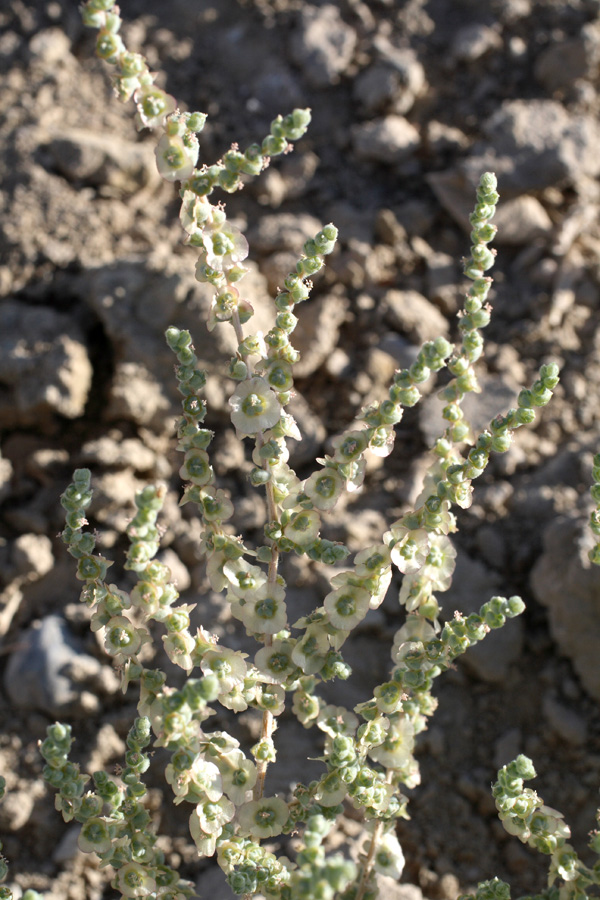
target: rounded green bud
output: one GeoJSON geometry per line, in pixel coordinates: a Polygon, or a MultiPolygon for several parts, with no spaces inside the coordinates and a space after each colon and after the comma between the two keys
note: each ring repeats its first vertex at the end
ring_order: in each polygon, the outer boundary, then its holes
{"type": "Polygon", "coordinates": [[[271,473],[262,468],[256,467],[251,470],[249,477],[250,481],[253,486],[258,486],[263,485],[267,483],[271,480],[271,473]]]}

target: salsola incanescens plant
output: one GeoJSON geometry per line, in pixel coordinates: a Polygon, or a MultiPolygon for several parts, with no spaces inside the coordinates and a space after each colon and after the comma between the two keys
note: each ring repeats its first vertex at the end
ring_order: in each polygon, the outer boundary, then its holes
{"type": "MultiPolygon", "coordinates": [[[[236,384],[230,396],[231,421],[241,441],[249,437],[253,467],[250,482],[266,496],[268,519],[262,544],[254,545],[230,528],[233,499],[218,485],[208,452],[214,434],[205,427],[204,378],[188,332],[169,327],[165,338],[174,355],[183,411],[176,427],[185,502],[194,504],[203,525],[202,548],[211,589],[225,594],[233,615],[257,643],[254,657],[219,644],[207,623],[194,622],[194,604],[180,603],[167,566],[156,560],[164,487],[147,486],[136,498],[137,511],[127,530],[129,545],[126,566],[138,579],[129,593],[109,581],[110,562],[98,555],[85,516],[92,497],[90,471],[80,468],[62,497],[67,519],[63,537],[83,583],[82,599],[92,610],[91,624],[119,669],[123,688],[139,686],[138,716],[129,729],[124,766],[117,777],[99,771],[88,778],[69,759],[71,727],[54,724],[42,745],[47,783],[57,790],[56,805],[65,820],[80,822],[79,847],[114,868],[113,888],[123,897],[180,900],[194,895],[194,886],[166,863],[144,801],[152,748],[165,748],[169,761],[164,772],[177,804],[188,803],[190,834],[201,857],[215,856],[235,894],[272,900],[363,900],[378,897],[378,874],[399,878],[405,861],[396,833],[396,819],[407,816],[404,789],[419,785],[419,768],[413,753],[415,739],[436,709],[433,682],[469,647],[525,609],[520,597],[487,599],[477,614],[459,614],[442,624],[438,595],[450,586],[456,553],[450,535],[456,531],[455,509],[470,506],[474,481],[485,471],[491,454],[506,452],[517,429],[532,423],[559,381],[556,365],[542,365],[537,381],[519,393],[516,407],[494,418],[480,434],[472,434],[461,407],[466,394],[478,389],[475,366],[483,351],[483,330],[489,321],[494,210],[499,198],[493,173],[482,175],[472,216],[472,246],[463,271],[471,283],[458,323],[460,342],[454,346],[443,338],[424,343],[411,367],[396,372],[386,397],[366,409],[303,479],[289,465],[288,441],[303,438],[287,408],[294,389],[294,331],[315,277],[336,245],[337,229],[329,223],[304,244],[303,253],[275,298],[273,327],[265,335],[244,330],[254,312],[242,292],[249,244],[213,194],[236,191],[304,135],[311,113],[301,108],[274,120],[266,138],[242,151],[234,144],[216,164],[198,166],[199,140],[207,116],[180,111],[174,99],[157,86],[142,54],[128,52],[120,35],[121,18],[113,0],[88,0],[81,10],[86,24],[98,29],[97,54],[113,67],[117,96],[135,102],[137,127],[157,130],[156,161],[161,177],[180,186],[181,224],[196,255],[196,278],[215,289],[207,328],[232,326],[238,347],[226,374],[236,384]],[[404,409],[420,401],[420,385],[446,368],[448,375],[443,391],[445,428],[433,447],[420,498],[373,543],[351,557],[345,545],[322,537],[322,527],[344,492],[359,490],[365,477],[366,453],[389,456],[404,409]],[[404,611],[392,648],[389,678],[353,709],[324,702],[319,686],[349,677],[342,649],[354,629],[383,601],[396,568],[402,575],[399,604],[404,611]],[[269,793],[268,768],[276,757],[276,726],[286,708],[306,727],[322,732],[322,772],[319,779],[295,785],[288,796],[269,793]],[[312,613],[298,618],[290,606],[279,560],[285,554],[300,554],[329,568],[329,590],[312,613]],[[327,854],[325,842],[346,802],[363,815],[366,836],[353,855],[327,854]],[[234,712],[254,710],[261,723],[259,740],[247,749],[226,732],[210,729],[215,704],[234,712]],[[161,629],[165,653],[186,674],[181,687],[169,686],[165,672],[151,667],[153,635],[161,629]],[[290,857],[274,852],[273,837],[290,857]]],[[[550,857],[550,894],[579,898],[600,881],[600,866],[586,868],[567,841],[569,832],[560,815],[523,784],[535,775],[531,762],[522,755],[500,771],[493,792],[504,828],[550,857]]],[[[495,879],[478,886],[477,900],[506,900],[509,886],[495,879]]],[[[600,853],[597,833],[589,846],[600,853]]]]}

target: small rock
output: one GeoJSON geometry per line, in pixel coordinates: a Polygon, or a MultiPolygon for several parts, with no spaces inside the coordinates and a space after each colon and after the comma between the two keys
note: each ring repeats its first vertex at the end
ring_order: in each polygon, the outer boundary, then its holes
{"type": "Polygon", "coordinates": [[[170,580],[176,587],[181,594],[191,586],[191,578],[188,570],[175,551],[170,548],[166,548],[158,553],[158,560],[168,567],[170,571],[170,580]]]}
{"type": "Polygon", "coordinates": [[[139,472],[146,472],[152,469],[156,461],[156,454],[141,441],[136,438],[123,438],[122,433],[117,431],[98,439],[86,442],[82,447],[79,458],[82,465],[96,464],[106,467],[116,467],[121,468],[130,467],[139,472]]]}
{"type": "Polygon", "coordinates": [[[354,82],[354,97],[361,105],[366,114],[371,115],[392,112],[402,115],[411,110],[417,96],[423,92],[425,85],[425,75],[424,70],[415,53],[411,48],[397,49],[381,39],[375,39],[375,48],[380,51],[381,58],[359,75],[354,82]]]}
{"type": "Polygon", "coordinates": [[[82,643],[71,634],[64,620],[57,615],[50,615],[37,622],[19,637],[16,648],[9,659],[4,678],[5,690],[16,709],[34,709],[52,716],[76,710],[78,706],[81,683],[97,676],[103,665],[84,651],[82,643]]]}
{"type": "Polygon", "coordinates": [[[262,216],[256,226],[248,232],[248,240],[254,251],[264,254],[271,254],[281,250],[288,250],[298,254],[302,251],[303,245],[306,240],[315,236],[324,225],[315,217],[307,214],[276,213],[262,216]]]}
{"type": "Polygon", "coordinates": [[[0,503],[10,492],[10,485],[13,471],[11,461],[0,456],[0,503]]]}
{"type": "MultiPolygon", "coordinates": [[[[537,600],[548,609],[550,629],[553,638],[562,652],[570,659],[586,691],[596,700],[600,700],[600,632],[597,625],[600,620],[600,569],[589,562],[587,555],[593,544],[593,537],[588,527],[587,518],[571,517],[558,518],[548,526],[544,534],[544,551],[534,566],[531,576],[531,586],[537,600]]],[[[544,513],[536,511],[538,519],[544,513]]]]}
{"type": "Polygon", "coordinates": [[[293,59],[301,68],[306,79],[313,87],[322,88],[337,82],[352,60],[357,41],[356,32],[342,19],[338,7],[332,4],[326,4],[320,7],[306,5],[301,8],[297,29],[293,32],[291,42],[291,54],[293,59]]]}
{"type": "Polygon", "coordinates": [[[517,757],[522,752],[523,738],[523,734],[519,728],[513,728],[503,733],[495,742],[493,764],[495,769],[499,769],[517,757]]]}
{"type": "Polygon", "coordinates": [[[561,739],[574,746],[582,746],[587,740],[587,726],[585,721],[581,716],[558,701],[550,692],[544,696],[542,703],[542,711],[550,726],[561,739]]]}
{"type": "Polygon", "coordinates": [[[30,790],[11,790],[6,795],[0,806],[0,830],[6,832],[14,832],[18,831],[26,825],[30,818],[34,808],[35,799],[30,790]]]}
{"type": "Polygon", "coordinates": [[[382,118],[376,119],[353,126],[352,131],[353,146],[358,158],[394,165],[402,162],[408,158],[418,149],[420,142],[419,131],[403,116],[391,114],[382,118]]]}
{"type": "Polygon", "coordinates": [[[412,290],[394,290],[387,291],[383,298],[381,307],[385,320],[392,326],[409,335],[412,340],[418,344],[446,335],[449,327],[446,318],[426,298],[416,291],[412,290]]]}
{"type": "Polygon", "coordinates": [[[492,222],[498,227],[498,232],[493,242],[498,245],[528,245],[537,239],[551,233],[553,229],[553,223],[545,209],[535,197],[527,195],[523,195],[499,204],[492,222]]]}
{"type": "Polygon", "coordinates": [[[45,306],[31,306],[15,300],[6,300],[0,304],[0,381],[3,385],[0,401],[0,427],[41,426],[56,413],[72,420],[83,414],[91,384],[92,370],[82,334],[69,317],[45,306]]]}
{"type": "Polygon", "coordinates": [[[290,464],[294,470],[303,465],[314,461],[327,435],[326,429],[318,416],[313,413],[304,397],[296,391],[287,409],[295,419],[302,436],[302,441],[289,440],[287,444],[290,452],[290,464]]]}
{"type": "Polygon", "coordinates": [[[67,61],[71,56],[71,43],[66,33],[60,28],[48,28],[40,31],[32,37],[29,43],[29,49],[32,55],[50,66],[67,61]]]}
{"type": "Polygon", "coordinates": [[[299,311],[299,322],[294,334],[294,346],[301,352],[301,358],[294,368],[296,378],[305,378],[322,365],[337,345],[340,326],[346,317],[348,302],[346,298],[340,295],[330,294],[302,305],[299,311]]]}
{"type": "Polygon", "coordinates": [[[33,534],[23,534],[16,539],[12,547],[12,559],[17,575],[29,581],[36,581],[40,579],[50,571],[54,564],[51,541],[45,535],[33,534]]]}
{"type": "Polygon", "coordinates": [[[163,385],[156,380],[151,372],[141,363],[123,361],[117,364],[113,381],[110,400],[105,412],[107,420],[114,421],[122,419],[134,422],[139,425],[164,425],[166,415],[172,406],[165,395],[163,385]]]}
{"type": "Polygon", "coordinates": [[[535,62],[534,75],[537,81],[550,93],[561,89],[570,88],[578,78],[584,78],[588,75],[590,67],[590,61],[586,51],[586,42],[580,38],[575,38],[557,43],[553,42],[539,54],[535,62]]]}
{"type": "MultiPolygon", "coordinates": [[[[597,152],[600,135],[600,127],[593,117],[586,115],[572,115],[558,102],[551,100],[514,100],[505,102],[484,124],[484,130],[497,158],[500,190],[514,195],[544,188],[566,180],[577,183],[584,176],[595,177],[600,171],[600,157],[597,152]]],[[[475,155],[469,162],[468,171],[484,171],[475,155]]]]}
{"type": "Polygon", "coordinates": [[[480,23],[472,23],[458,30],[453,41],[450,53],[452,59],[459,62],[472,62],[479,59],[491,50],[502,48],[502,39],[496,30],[480,23]]]}

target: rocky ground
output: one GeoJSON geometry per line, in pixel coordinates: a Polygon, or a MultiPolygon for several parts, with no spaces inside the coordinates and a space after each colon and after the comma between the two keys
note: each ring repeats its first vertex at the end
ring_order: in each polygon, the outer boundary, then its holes
{"type": "MultiPolygon", "coordinates": [[[[236,139],[242,145],[263,137],[274,114],[310,105],[314,124],[295,151],[227,204],[250,236],[252,273],[245,282],[261,323],[270,321],[270,297],[307,237],[329,220],[340,228],[339,247],[302,313],[296,344],[302,350],[294,412],[307,438],[292,459],[302,469],[370,398],[382,395],[393,369],[412,360],[421,341],[442,333],[452,337],[463,290],[459,258],[468,252],[467,216],[481,171],[497,171],[501,194],[492,321],[472,421],[480,425],[514,402],[515,391],[550,359],[562,364],[562,383],[551,405],[482,478],[473,507],[460,515],[459,564],[444,610],[470,610],[495,593],[522,593],[528,612],[472,653],[439,684],[440,707],[418,749],[423,777],[400,833],[407,858],[402,897],[446,900],[494,873],[512,882],[515,896],[544,887],[544,861],[502,833],[488,792],[496,767],[523,751],[536,761],[539,794],[565,813],[580,853],[595,822],[600,776],[600,576],[586,564],[590,456],[599,445],[600,334],[599,113],[600,26],[597,0],[351,0],[311,4],[298,0],[125,0],[127,46],[143,51],[182,105],[209,113],[201,158],[211,163],[236,139]]],[[[236,495],[236,528],[261,529],[265,510],[244,479],[249,465],[227,424],[222,352],[230,346],[225,332],[207,333],[202,322],[208,295],[193,279],[193,253],[182,246],[175,192],[153,172],[152,135],[135,133],[130,111],[112,98],[105,67],[93,58],[93,35],[81,27],[75,2],[15,0],[0,12],[3,88],[0,94],[0,430],[0,664],[0,765],[11,792],[0,811],[0,827],[14,888],[45,890],[49,900],[109,900],[106,873],[76,850],[76,827],[62,825],[43,786],[37,743],[55,716],[74,724],[77,758],[86,770],[119,764],[135,693],[119,694],[115,676],[87,626],[71,564],[57,536],[62,527],[59,497],[76,465],[92,468],[97,492],[92,512],[103,552],[122,558],[120,531],[131,513],[134,491],[148,480],[168,481],[163,559],[171,566],[185,600],[197,603],[202,622],[235,643],[241,640],[220,599],[209,592],[195,541],[198,523],[181,508],[173,439],[176,391],[162,331],[169,322],[190,328],[207,371],[218,476],[236,495]]],[[[416,495],[440,417],[434,393],[399,425],[395,455],[383,465],[371,465],[366,488],[348,504],[330,533],[357,548],[416,495]]],[[[357,702],[385,671],[387,650],[401,619],[393,592],[348,648],[355,675],[344,689],[346,703],[357,702]]],[[[195,852],[157,777],[150,797],[161,831],[175,834],[166,850],[213,900],[230,897],[212,866],[198,867],[195,852]]],[[[280,761],[270,776],[272,790],[285,790],[314,748],[307,733],[290,722],[281,731],[280,761]]],[[[324,595],[319,574],[302,565],[293,572],[299,606],[324,595]]],[[[256,723],[242,716],[240,737],[248,741],[256,723]]],[[[359,831],[349,812],[339,834],[359,831]]]]}

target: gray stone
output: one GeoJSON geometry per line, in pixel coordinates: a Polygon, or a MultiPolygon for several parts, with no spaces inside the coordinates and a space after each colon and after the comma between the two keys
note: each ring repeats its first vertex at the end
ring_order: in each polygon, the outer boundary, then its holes
{"type": "MultiPolygon", "coordinates": [[[[497,164],[496,168],[502,192],[514,195],[542,189],[563,181],[577,182],[584,176],[595,177],[600,171],[600,156],[597,151],[600,135],[600,127],[593,117],[585,115],[572,115],[558,102],[551,100],[513,100],[504,102],[483,126],[497,164]]],[[[468,174],[485,171],[475,153],[467,165],[468,174]]]]}
{"type": "Polygon", "coordinates": [[[540,238],[549,235],[553,230],[552,220],[540,202],[534,196],[524,195],[499,203],[493,221],[498,228],[498,232],[494,240],[494,244],[501,245],[527,245],[540,238]]]}
{"type": "Polygon", "coordinates": [[[474,22],[459,29],[454,38],[450,52],[453,59],[460,62],[472,62],[480,58],[490,51],[502,47],[502,40],[497,30],[483,24],[474,22]]]}
{"type": "Polygon", "coordinates": [[[586,42],[579,37],[557,43],[553,42],[540,53],[535,62],[534,73],[536,80],[550,93],[561,89],[570,88],[576,79],[585,77],[589,74],[590,66],[590,60],[586,51],[586,42]]]}
{"type": "MultiPolygon", "coordinates": [[[[507,621],[501,629],[491,631],[483,640],[471,647],[461,659],[466,667],[483,681],[499,684],[506,680],[511,666],[520,656],[523,642],[523,624],[518,617],[507,621]]],[[[445,619],[449,618],[456,609],[467,615],[473,612],[478,612],[483,604],[501,592],[501,582],[498,575],[476,560],[461,552],[457,557],[456,566],[451,587],[445,594],[440,595],[445,619]]]]}
{"type": "Polygon", "coordinates": [[[330,294],[301,305],[298,311],[299,322],[293,337],[294,347],[300,351],[301,359],[294,367],[295,378],[304,378],[311,374],[323,364],[337,345],[340,327],[346,316],[348,303],[343,295],[330,294]]]}
{"type": "Polygon", "coordinates": [[[45,535],[31,534],[23,534],[16,539],[12,547],[12,560],[17,576],[29,581],[39,580],[51,570],[54,564],[51,541],[45,535]]]}
{"type": "Polygon", "coordinates": [[[584,718],[574,711],[558,701],[549,691],[544,697],[542,703],[542,711],[552,730],[564,741],[574,746],[582,746],[587,738],[587,726],[584,718]]]}
{"type": "Polygon", "coordinates": [[[255,227],[248,232],[248,240],[254,252],[269,254],[283,250],[290,250],[297,254],[301,252],[305,241],[315,236],[323,227],[321,222],[315,217],[307,214],[285,213],[276,213],[261,216],[255,227]]]}
{"type": "Polygon", "coordinates": [[[420,143],[419,131],[406,119],[399,115],[391,114],[384,117],[361,123],[352,127],[352,137],[354,150],[359,158],[394,165],[406,160],[416,151],[420,143]]]}
{"type": "Polygon", "coordinates": [[[380,37],[375,39],[375,47],[379,52],[380,58],[356,78],[354,85],[354,97],[361,105],[365,113],[370,115],[386,112],[404,114],[410,110],[414,104],[416,97],[422,93],[426,85],[425,72],[414,51],[409,48],[397,49],[380,37]]]}
{"type": "Polygon", "coordinates": [[[448,322],[435,306],[419,293],[413,290],[398,290],[394,289],[386,292],[381,303],[381,307],[385,320],[393,327],[397,328],[407,334],[418,344],[446,335],[448,331],[448,322]]]}
{"type": "Polygon", "coordinates": [[[152,469],[156,461],[156,454],[140,440],[136,438],[123,438],[121,432],[115,432],[85,443],[82,448],[79,456],[80,464],[85,465],[96,464],[107,467],[125,468],[130,467],[139,472],[145,472],[152,469]]]}
{"type": "Polygon", "coordinates": [[[77,710],[82,683],[98,678],[102,665],[97,659],[85,653],[82,643],[72,635],[63,619],[57,615],[50,615],[37,622],[21,635],[16,643],[16,648],[9,659],[4,678],[4,686],[10,700],[17,709],[34,709],[54,716],[77,710]]]}
{"type": "Polygon", "coordinates": [[[287,440],[287,444],[290,454],[290,464],[294,470],[303,465],[314,461],[327,435],[326,429],[318,416],[313,413],[303,396],[296,391],[290,403],[286,408],[295,419],[302,436],[302,441],[287,440]]]}
{"type": "Polygon", "coordinates": [[[42,426],[56,414],[72,419],[82,415],[91,385],[92,369],[81,332],[69,317],[44,306],[32,306],[13,300],[0,302],[0,427],[42,426]]]}
{"type": "Polygon", "coordinates": [[[10,493],[10,485],[13,471],[11,461],[0,456],[0,503],[10,493]]]}
{"type": "Polygon", "coordinates": [[[561,517],[552,522],[544,533],[544,551],[534,566],[531,576],[531,586],[537,600],[547,608],[551,633],[561,652],[570,659],[586,691],[596,700],[600,700],[600,626],[600,569],[589,562],[587,555],[593,544],[593,538],[587,524],[587,518],[561,517]]]}
{"type": "Polygon", "coordinates": [[[117,364],[112,384],[111,398],[105,412],[108,421],[126,420],[134,422],[139,425],[157,425],[163,423],[171,405],[163,386],[143,363],[123,361],[117,364]]]}
{"type": "Polygon", "coordinates": [[[307,81],[314,87],[325,87],[338,81],[341,74],[345,71],[352,59],[357,41],[356,33],[342,18],[338,7],[332,4],[326,4],[320,7],[306,5],[301,8],[298,25],[291,38],[291,52],[293,60],[300,66],[307,81]]]}

